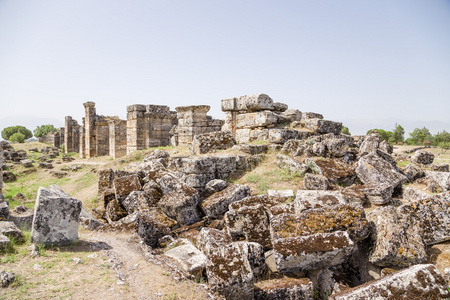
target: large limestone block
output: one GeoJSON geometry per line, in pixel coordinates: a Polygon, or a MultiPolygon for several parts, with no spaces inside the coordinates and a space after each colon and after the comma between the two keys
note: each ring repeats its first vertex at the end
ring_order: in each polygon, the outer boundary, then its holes
{"type": "Polygon", "coordinates": [[[277,124],[278,118],[276,114],[272,112],[268,111],[249,113],[237,115],[236,120],[236,128],[240,129],[247,128],[251,129],[260,127],[264,127],[277,124]]]}
{"type": "Polygon", "coordinates": [[[418,227],[413,224],[409,224],[404,221],[401,214],[391,205],[386,207],[379,207],[367,215],[367,219],[373,223],[375,227],[375,231],[372,235],[372,239],[374,244],[373,249],[369,256],[369,261],[374,264],[381,267],[407,267],[411,265],[426,262],[428,258],[422,236],[418,227]]]}
{"type": "Polygon", "coordinates": [[[192,147],[194,154],[198,155],[214,151],[215,150],[222,150],[227,149],[232,147],[237,143],[231,131],[217,131],[215,132],[207,133],[195,135],[193,140],[192,147]]]}
{"type": "Polygon", "coordinates": [[[281,238],[302,236],[306,236],[318,233],[329,233],[337,231],[347,231],[353,241],[361,241],[368,237],[371,231],[371,227],[366,217],[363,207],[355,203],[350,204],[340,204],[320,208],[310,209],[297,214],[282,214],[274,216],[270,221],[272,241],[281,238]]]}
{"type": "Polygon", "coordinates": [[[359,151],[359,155],[362,156],[366,155],[370,153],[374,153],[379,147],[381,140],[381,138],[378,133],[379,132],[373,131],[370,134],[365,137],[360,146],[359,151]]]}
{"type": "Polygon", "coordinates": [[[424,199],[430,197],[430,195],[420,190],[410,187],[407,187],[403,188],[403,201],[408,202],[412,202],[424,199]]]}
{"type": "MultiPolygon", "coordinates": [[[[230,210],[225,214],[224,218],[227,230],[234,240],[239,240],[243,238],[248,241],[259,243],[266,249],[272,248],[272,245],[270,237],[270,230],[269,217],[263,204],[264,201],[258,201],[260,196],[251,196],[242,200],[234,202],[229,206],[230,210]],[[251,202],[248,200],[254,200],[251,202]]],[[[265,198],[269,198],[266,195],[265,198]]]]}
{"type": "Polygon", "coordinates": [[[250,195],[251,192],[249,187],[245,185],[230,184],[228,187],[221,191],[214,194],[207,198],[200,204],[200,208],[201,208],[205,215],[211,218],[216,218],[225,213],[228,209],[229,204],[242,199],[250,195]]]}
{"type": "Polygon", "coordinates": [[[287,169],[291,172],[297,172],[302,173],[306,172],[309,168],[309,167],[298,160],[282,154],[278,154],[275,162],[278,167],[282,169],[287,169]]]}
{"type": "Polygon", "coordinates": [[[205,270],[207,262],[207,257],[199,250],[189,241],[185,239],[182,239],[183,245],[173,248],[165,252],[164,255],[170,257],[176,261],[181,267],[185,271],[194,276],[198,278],[202,276],[204,270],[205,270]]]}
{"type": "Polygon", "coordinates": [[[305,122],[305,127],[313,131],[320,133],[328,133],[341,134],[342,124],[341,122],[336,122],[328,120],[319,119],[315,118],[317,119],[307,119],[305,122]]]}
{"type": "Polygon", "coordinates": [[[81,211],[82,205],[81,201],[76,199],[72,198],[58,187],[53,185],[47,189],[40,187],[36,198],[35,209],[31,233],[31,243],[54,244],[66,244],[78,240],[78,234],[79,216],[81,211]]]}
{"type": "Polygon", "coordinates": [[[304,178],[304,185],[305,189],[310,190],[328,190],[329,188],[329,184],[328,180],[325,176],[317,174],[313,174],[307,173],[304,178]]]}
{"type": "Polygon", "coordinates": [[[442,172],[430,171],[426,171],[426,177],[437,184],[444,192],[446,191],[450,191],[450,173],[448,172],[442,172]]]}
{"type": "Polygon", "coordinates": [[[403,172],[411,183],[415,181],[415,180],[425,176],[425,173],[418,165],[414,164],[407,164],[402,170],[403,172]]]}
{"type": "Polygon", "coordinates": [[[201,251],[207,256],[215,249],[226,245],[231,244],[232,240],[231,236],[227,233],[213,228],[203,227],[198,235],[196,240],[196,244],[197,248],[201,251]]]}
{"type": "Polygon", "coordinates": [[[407,177],[401,173],[398,169],[393,166],[387,161],[379,156],[375,153],[371,153],[364,156],[359,159],[358,164],[355,170],[358,177],[364,184],[374,183],[375,184],[387,184],[393,187],[394,189],[400,186],[406,181],[407,181],[407,177]]]}
{"type": "Polygon", "coordinates": [[[23,234],[20,230],[13,222],[7,221],[0,221],[0,234],[2,234],[10,239],[14,239],[17,243],[21,243],[25,241],[25,238],[23,234]]]}
{"type": "Polygon", "coordinates": [[[295,300],[310,300],[314,299],[314,289],[313,284],[311,280],[307,278],[295,278],[285,277],[283,278],[266,280],[255,283],[255,299],[262,300],[282,300],[286,299],[295,300]]]}
{"type": "Polygon", "coordinates": [[[297,121],[301,121],[302,117],[302,112],[297,109],[287,109],[282,113],[282,117],[283,116],[289,120],[291,122],[297,121]]]}
{"type": "Polygon", "coordinates": [[[158,203],[158,207],[160,207],[163,211],[168,216],[176,220],[182,225],[187,225],[192,224],[200,220],[200,215],[197,209],[200,199],[198,191],[191,187],[185,184],[180,184],[177,191],[170,192],[162,197],[158,203]]]}
{"type": "Polygon", "coordinates": [[[415,163],[427,165],[432,163],[434,159],[434,155],[432,152],[423,150],[418,150],[416,151],[415,151],[414,155],[411,160],[415,163]]]}
{"type": "Polygon", "coordinates": [[[172,228],[178,225],[176,221],[166,216],[159,208],[154,208],[149,210],[145,210],[138,212],[136,217],[137,223],[137,231],[139,236],[143,238],[144,242],[148,245],[152,247],[158,246],[158,242],[159,238],[169,234],[172,228]]]}
{"type": "Polygon", "coordinates": [[[129,215],[135,212],[140,210],[149,209],[155,207],[161,197],[160,193],[156,189],[150,188],[144,191],[134,191],[129,194],[122,202],[123,206],[129,215]]]}
{"type": "Polygon", "coordinates": [[[289,140],[295,139],[299,139],[300,135],[299,131],[292,129],[277,128],[273,128],[268,130],[268,141],[271,143],[279,144],[283,144],[289,140]]]}
{"type": "Polygon", "coordinates": [[[450,293],[447,289],[448,285],[443,277],[435,266],[430,264],[419,264],[393,274],[365,284],[347,291],[333,295],[328,299],[333,300],[386,299],[445,299],[450,297],[450,293]]]}
{"type": "Polygon", "coordinates": [[[208,283],[212,289],[222,295],[227,299],[234,299],[239,300],[243,299],[254,300],[254,275],[246,253],[243,253],[239,246],[232,244],[230,245],[212,249],[208,256],[208,263],[206,269],[208,283]]]}
{"type": "Polygon", "coordinates": [[[302,117],[302,121],[305,122],[306,120],[313,119],[323,119],[323,115],[318,113],[310,112],[303,112],[302,117]]]}
{"type": "Polygon", "coordinates": [[[139,178],[140,177],[136,174],[132,174],[132,175],[122,177],[114,179],[113,184],[117,200],[118,200],[120,204],[122,200],[126,198],[131,192],[139,190],[142,188],[139,178]]]}
{"type": "Polygon", "coordinates": [[[204,156],[202,157],[172,157],[169,159],[169,163],[168,167],[170,170],[182,172],[188,174],[197,174],[210,173],[214,173],[216,167],[215,164],[215,158],[210,156],[204,156]]]}
{"type": "Polygon", "coordinates": [[[341,159],[321,158],[307,158],[305,161],[313,170],[322,175],[326,177],[331,183],[343,186],[348,186],[352,185],[355,181],[357,176],[355,171],[353,167],[345,162],[341,159]]]}
{"type": "Polygon", "coordinates": [[[274,253],[277,269],[280,273],[291,272],[296,272],[332,266],[343,263],[347,259],[354,247],[354,243],[350,238],[347,232],[341,231],[337,231],[332,233],[319,233],[307,236],[302,236],[283,238],[274,240],[273,244],[274,248],[274,253]]]}
{"type": "Polygon", "coordinates": [[[266,145],[254,145],[244,144],[241,144],[233,146],[233,149],[252,155],[254,155],[264,153],[268,151],[268,146],[266,145]]]}
{"type": "Polygon", "coordinates": [[[294,201],[294,207],[297,214],[298,214],[305,210],[313,208],[318,208],[337,205],[338,204],[344,204],[348,202],[346,200],[339,191],[332,191],[310,190],[298,190],[296,193],[296,197],[294,201]]]}

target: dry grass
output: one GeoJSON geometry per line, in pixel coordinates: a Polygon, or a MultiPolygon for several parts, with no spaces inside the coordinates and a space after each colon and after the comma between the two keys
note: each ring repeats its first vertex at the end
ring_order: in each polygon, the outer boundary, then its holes
{"type": "MultiPolygon", "coordinates": [[[[450,150],[444,151],[442,148],[436,147],[425,148],[424,150],[432,152],[435,156],[434,162],[432,163],[439,164],[450,164],[450,150]]],[[[405,154],[405,151],[408,151],[421,146],[398,145],[394,145],[394,153],[401,153],[405,154]]],[[[413,156],[414,154],[415,153],[410,153],[412,154],[407,154],[413,156]]]]}

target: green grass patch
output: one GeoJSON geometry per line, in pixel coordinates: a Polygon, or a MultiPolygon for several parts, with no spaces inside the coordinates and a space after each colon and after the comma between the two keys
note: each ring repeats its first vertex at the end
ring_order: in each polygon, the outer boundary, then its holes
{"type": "Polygon", "coordinates": [[[411,164],[411,162],[404,160],[405,161],[401,161],[397,162],[397,166],[399,167],[403,167],[407,165],[411,164]]]}

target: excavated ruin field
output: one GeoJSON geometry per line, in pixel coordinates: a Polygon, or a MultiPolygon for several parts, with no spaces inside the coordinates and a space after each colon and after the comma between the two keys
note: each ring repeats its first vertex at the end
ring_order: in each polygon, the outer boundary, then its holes
{"type": "MultiPolygon", "coordinates": [[[[344,291],[357,286],[355,282],[362,283],[392,275],[410,265],[421,263],[433,263],[442,274],[446,274],[445,269],[450,267],[450,242],[429,243],[424,249],[426,258],[417,260],[417,253],[409,257],[406,252],[413,252],[416,248],[404,249],[404,244],[396,246],[397,258],[389,262],[389,254],[384,267],[371,265],[345,264],[331,268],[334,277],[318,270],[324,267],[319,264],[309,270],[289,270],[289,265],[275,262],[272,249],[289,237],[301,236],[307,238],[314,233],[334,234],[336,228],[328,231],[322,228],[337,226],[338,232],[349,232],[350,238],[336,235],[329,241],[336,242],[332,249],[343,247],[352,240],[362,246],[362,240],[370,239],[369,233],[363,225],[354,223],[354,219],[345,221],[335,219],[340,206],[334,206],[333,212],[326,210],[326,201],[338,201],[327,193],[313,209],[320,212],[316,216],[307,208],[302,213],[302,218],[310,218],[308,222],[294,218],[292,224],[276,216],[275,210],[255,205],[261,198],[246,198],[245,207],[229,203],[230,208],[251,219],[255,210],[273,213],[272,229],[280,239],[271,241],[236,227],[228,219],[224,223],[223,210],[207,207],[213,200],[204,195],[202,210],[209,216],[201,221],[189,222],[187,227],[181,224],[166,232],[176,240],[149,242],[145,234],[139,234],[135,225],[125,222],[123,217],[117,217],[118,211],[107,211],[106,199],[109,192],[102,189],[106,169],[117,175],[117,170],[134,173],[138,170],[152,173],[142,166],[144,159],[154,167],[161,162],[153,154],[167,152],[178,169],[190,167],[183,160],[185,156],[195,160],[211,156],[240,156],[257,157],[257,162],[227,179],[229,186],[249,186],[248,196],[267,197],[268,190],[316,190],[345,193],[349,186],[365,186],[360,182],[348,184],[347,171],[337,167],[327,157],[315,159],[315,164],[309,163],[307,155],[292,155],[292,148],[270,147],[269,143],[255,142],[249,144],[256,148],[269,146],[260,154],[250,155],[239,148],[216,150],[214,154],[192,155],[187,147],[171,147],[147,149],[114,160],[106,156],[79,159],[78,154],[70,154],[71,160],[62,161],[62,153],[53,160],[53,169],[12,165],[10,169],[18,178],[14,181],[4,183],[3,193],[11,211],[22,204],[33,210],[38,188],[56,185],[72,197],[81,200],[84,208],[99,220],[101,228],[93,230],[80,226],[78,240],[66,246],[48,247],[38,244],[39,256],[30,256],[30,229],[21,228],[26,240],[24,244],[14,243],[10,249],[0,254],[0,271],[14,272],[17,280],[7,288],[0,289],[0,299],[220,299],[224,295],[230,299],[239,299],[208,283],[208,276],[203,273],[192,276],[177,262],[161,254],[184,244],[175,239],[183,238],[193,242],[198,241],[201,228],[225,231],[228,225],[228,232],[240,232],[233,240],[258,240],[266,252],[266,259],[260,275],[252,262],[255,291],[267,289],[288,289],[293,286],[305,287],[314,284],[313,292],[297,291],[297,299],[326,299],[331,291],[324,281],[333,280],[332,289],[344,291]],[[304,161],[309,167],[309,171],[296,170],[304,161]],[[327,188],[320,188],[325,177],[327,188]],[[302,230],[298,224],[308,224],[302,230]],[[348,272],[353,268],[362,268],[357,271],[348,272]],[[313,168],[320,168],[321,173],[315,172],[313,168]],[[246,206],[252,208],[250,212],[245,211],[246,206]],[[333,219],[331,225],[322,225],[333,219]],[[16,197],[19,192],[25,197],[16,197]],[[280,271],[284,265],[287,271],[280,271]],[[277,228],[278,220],[282,226],[277,228]],[[357,280],[351,276],[360,276],[357,280]]],[[[383,197],[381,193],[355,188],[359,195],[346,197],[361,206],[362,211],[352,210],[352,217],[366,223],[366,215],[380,208],[395,208],[414,201],[394,192],[389,203],[379,204],[383,197]]],[[[432,190],[430,181],[413,179],[402,182],[403,189],[412,188],[424,198],[438,195],[443,189],[432,190]]],[[[395,146],[391,155],[395,158],[397,166],[406,174],[413,154],[405,154],[412,146],[395,146]]],[[[25,150],[31,160],[38,161],[43,153],[29,151],[34,148],[41,149],[49,145],[40,143],[13,144],[15,150],[25,150]]],[[[269,199],[276,202],[275,206],[287,213],[297,203],[292,196],[283,196],[282,201],[269,199]]],[[[438,148],[424,149],[435,154],[434,164],[449,164],[450,153],[443,153],[437,158],[438,148]]],[[[283,255],[295,255],[298,244],[292,243],[293,251],[286,242],[277,251],[283,255]]],[[[305,253],[324,251],[323,244],[309,243],[305,253]]],[[[231,261],[224,261],[216,273],[225,272],[231,261]]],[[[351,255],[357,259],[368,260],[363,251],[351,255]]],[[[241,285],[231,293],[238,295],[249,286],[241,285]]],[[[405,234],[403,243],[411,243],[412,239],[405,234]]],[[[434,294],[430,294],[430,299],[440,299],[442,295],[434,294]]],[[[184,218],[173,215],[180,224],[184,218]]],[[[448,229],[443,235],[450,236],[448,229]]],[[[210,260],[215,259],[211,251],[210,260]]],[[[216,258],[216,268],[219,262],[216,258]]]]}

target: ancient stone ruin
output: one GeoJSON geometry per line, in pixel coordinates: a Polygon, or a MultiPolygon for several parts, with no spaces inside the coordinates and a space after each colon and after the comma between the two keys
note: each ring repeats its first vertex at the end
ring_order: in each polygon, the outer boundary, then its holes
{"type": "MultiPolygon", "coordinates": [[[[136,150],[165,145],[189,146],[194,155],[179,156],[159,149],[148,152],[143,160],[130,164],[123,170],[104,169],[98,171],[98,206],[92,210],[92,216],[82,211],[81,203],[54,186],[39,190],[33,220],[32,239],[41,243],[69,242],[77,238],[76,226],[79,222],[88,229],[101,232],[128,231],[136,235],[144,248],[162,265],[181,278],[205,282],[216,296],[231,299],[442,299],[450,297],[448,288],[450,277],[431,262],[430,248],[437,244],[450,241],[450,175],[448,165],[433,165],[434,156],[429,151],[419,150],[411,157],[393,153],[392,146],[383,142],[376,131],[364,136],[353,137],[341,133],[342,123],[323,119],[321,114],[290,109],[284,104],[275,102],[267,95],[260,94],[222,100],[222,109],[226,114],[225,122],[208,117],[209,106],[183,106],[171,111],[168,106],[132,105],[127,107],[127,120],[96,115],[94,102],[84,103],[86,115],[81,125],[67,116],[65,131],[66,151],[79,149],[83,157],[106,155],[118,157],[136,150]],[[259,195],[248,186],[233,181],[257,167],[263,162],[282,172],[288,172],[302,178],[296,190],[271,190],[259,195]],[[415,183],[426,187],[426,192],[404,184],[415,183]],[[408,162],[400,167],[398,161],[408,162]]],[[[8,207],[0,202],[0,223],[10,222],[0,227],[0,243],[15,231],[8,207]]]]}

